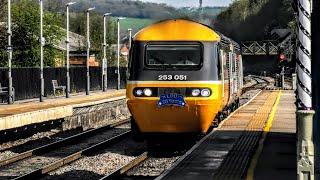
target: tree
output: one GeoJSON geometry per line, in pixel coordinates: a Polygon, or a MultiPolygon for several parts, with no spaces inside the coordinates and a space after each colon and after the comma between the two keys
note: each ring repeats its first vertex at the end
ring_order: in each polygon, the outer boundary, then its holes
{"type": "Polygon", "coordinates": [[[215,28],[219,31],[232,38],[238,41],[255,40],[260,40],[264,39],[269,38],[270,31],[275,28],[289,28],[294,26],[294,18],[292,9],[291,4],[292,0],[237,0],[232,3],[232,5],[219,15],[214,23],[215,28]]]}
{"type": "MultiPolygon", "coordinates": [[[[40,47],[39,42],[40,26],[39,28],[40,21],[40,17],[38,0],[21,0],[12,4],[12,19],[13,23],[12,28],[13,36],[12,40],[13,48],[13,66],[20,67],[34,67],[40,65],[40,47]]],[[[61,20],[59,20],[60,18],[57,14],[46,12],[44,14],[44,37],[46,41],[46,44],[44,48],[44,62],[45,66],[54,66],[56,57],[62,55],[58,50],[54,48],[54,45],[58,43],[62,39],[63,35],[62,34],[63,32],[60,27],[61,20]]],[[[5,54],[6,43],[0,43],[1,54],[5,54]]],[[[6,58],[2,58],[0,63],[1,65],[6,64],[6,58]]],[[[4,30],[0,31],[1,34],[0,39],[3,35],[3,31],[4,30]]]]}

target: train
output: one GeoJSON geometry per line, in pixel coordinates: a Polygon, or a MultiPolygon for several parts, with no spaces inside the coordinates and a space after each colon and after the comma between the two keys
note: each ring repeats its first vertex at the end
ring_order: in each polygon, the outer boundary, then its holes
{"type": "Polygon", "coordinates": [[[206,134],[211,126],[217,126],[223,117],[239,106],[239,99],[242,93],[243,81],[243,69],[242,58],[239,44],[208,26],[194,21],[182,19],[169,19],[158,22],[146,27],[135,34],[132,39],[128,65],[128,75],[126,91],[127,103],[128,108],[131,114],[131,130],[134,137],[145,137],[152,134],[184,134],[193,133],[206,134]]]}

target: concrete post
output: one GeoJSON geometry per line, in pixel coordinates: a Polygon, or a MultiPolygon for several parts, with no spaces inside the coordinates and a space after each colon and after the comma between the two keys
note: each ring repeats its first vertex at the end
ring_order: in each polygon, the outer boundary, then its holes
{"type": "Polygon", "coordinates": [[[314,154],[313,131],[313,118],[314,112],[312,109],[312,92],[311,69],[311,20],[312,4],[312,0],[298,0],[298,43],[297,52],[298,50],[297,69],[298,75],[297,79],[298,83],[297,90],[298,105],[297,118],[297,130],[298,134],[297,151],[297,179],[302,180],[314,180],[314,154]]]}
{"type": "Polygon", "coordinates": [[[294,73],[293,75],[292,73],[292,90],[296,90],[297,88],[297,77],[295,76],[298,76],[294,73]]]}
{"type": "Polygon", "coordinates": [[[12,38],[11,21],[11,0],[8,0],[8,27],[7,31],[8,37],[8,45],[7,49],[8,53],[8,82],[9,80],[8,86],[9,90],[8,88],[9,95],[8,100],[8,104],[12,104],[14,100],[13,93],[12,73],[12,53],[13,49],[12,48],[12,44],[11,40],[12,38]]]}
{"type": "Polygon", "coordinates": [[[285,73],[284,66],[282,67],[281,76],[281,88],[284,89],[285,87],[285,73]]]}
{"type": "Polygon", "coordinates": [[[313,132],[313,116],[315,112],[311,110],[299,110],[297,113],[298,122],[297,120],[298,144],[297,143],[298,152],[298,164],[297,168],[298,176],[298,180],[314,180],[314,163],[313,132]]]}

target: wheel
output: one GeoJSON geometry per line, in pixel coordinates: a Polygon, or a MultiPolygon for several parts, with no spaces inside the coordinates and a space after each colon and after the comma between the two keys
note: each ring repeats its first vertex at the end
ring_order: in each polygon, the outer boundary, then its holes
{"type": "Polygon", "coordinates": [[[143,141],[142,133],[141,132],[133,117],[132,116],[130,121],[131,127],[131,135],[133,140],[139,142],[143,141]]]}

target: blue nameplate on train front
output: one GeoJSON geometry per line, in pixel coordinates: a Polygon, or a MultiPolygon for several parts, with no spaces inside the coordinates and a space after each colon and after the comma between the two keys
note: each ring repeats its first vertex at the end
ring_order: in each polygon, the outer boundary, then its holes
{"type": "Polygon", "coordinates": [[[169,93],[171,94],[165,94],[160,96],[160,100],[158,101],[158,105],[159,107],[168,106],[178,106],[183,107],[187,104],[186,103],[184,99],[183,95],[178,94],[174,93],[169,93]]]}

